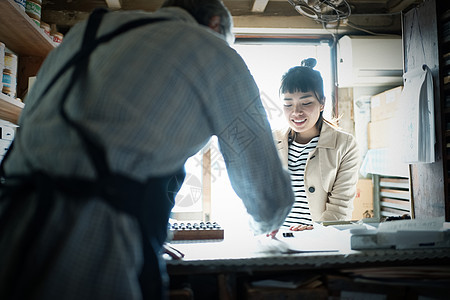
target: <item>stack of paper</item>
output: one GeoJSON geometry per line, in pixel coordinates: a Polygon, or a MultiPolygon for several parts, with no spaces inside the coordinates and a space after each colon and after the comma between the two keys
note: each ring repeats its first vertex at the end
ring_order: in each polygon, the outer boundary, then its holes
{"type": "Polygon", "coordinates": [[[400,102],[402,109],[399,118],[400,125],[399,129],[404,133],[404,139],[401,144],[402,146],[403,161],[407,163],[431,163],[435,161],[435,142],[434,105],[434,98],[433,81],[431,71],[425,64],[421,68],[404,73],[404,86],[401,97],[400,102]]]}

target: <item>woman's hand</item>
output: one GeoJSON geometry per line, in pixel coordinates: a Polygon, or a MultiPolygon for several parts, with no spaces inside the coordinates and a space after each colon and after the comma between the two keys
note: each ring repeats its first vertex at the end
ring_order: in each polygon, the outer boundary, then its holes
{"type": "Polygon", "coordinates": [[[279,230],[277,229],[271,232],[266,234],[266,238],[267,237],[275,238],[276,235],[279,230]]]}
{"type": "Polygon", "coordinates": [[[312,230],[314,228],[313,225],[293,225],[295,226],[291,226],[290,229],[292,231],[297,231],[312,230]]]}

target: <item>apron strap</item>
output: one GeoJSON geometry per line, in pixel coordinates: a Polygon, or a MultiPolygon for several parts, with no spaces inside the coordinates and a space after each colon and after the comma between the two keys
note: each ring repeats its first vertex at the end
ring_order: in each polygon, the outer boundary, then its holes
{"type": "MultiPolygon", "coordinates": [[[[107,176],[111,173],[107,162],[106,153],[103,147],[98,144],[81,125],[71,119],[66,111],[64,106],[67,100],[70,91],[75,84],[85,85],[87,80],[87,71],[89,63],[89,55],[79,61],[75,66],[71,76],[70,83],[63,92],[59,106],[59,111],[66,123],[76,130],[78,134],[83,141],[83,145],[87,153],[91,163],[95,168],[98,177],[102,178],[102,177],[107,176]]],[[[90,16],[87,23],[80,52],[86,51],[92,47],[95,43],[95,37],[103,17],[107,13],[107,9],[96,9],[90,16]]]]}
{"type": "MultiPolygon", "coordinates": [[[[113,207],[135,217],[139,223],[143,238],[144,265],[139,280],[144,299],[152,299],[155,293],[163,293],[163,288],[167,275],[160,260],[159,253],[167,235],[167,223],[174,201],[175,196],[181,186],[185,175],[184,170],[178,174],[149,179],[145,182],[140,182],[129,177],[111,172],[107,159],[105,150],[85,128],[70,118],[65,108],[65,103],[74,84],[86,84],[89,55],[100,45],[123,33],[138,27],[169,19],[165,18],[150,18],[140,19],[126,23],[112,32],[98,38],[96,36],[99,26],[107,10],[96,10],[91,15],[88,21],[84,35],[82,46],[54,76],[42,94],[47,93],[63,74],[74,66],[70,82],[62,94],[58,109],[65,122],[76,131],[83,143],[84,148],[97,174],[97,179],[91,180],[74,177],[67,178],[54,176],[35,170],[24,176],[5,176],[3,169],[3,164],[13,146],[12,144],[0,166],[2,192],[1,199],[9,198],[7,211],[22,203],[20,192],[34,188],[42,199],[41,208],[33,218],[33,228],[40,229],[39,222],[45,219],[50,210],[47,206],[56,193],[63,193],[79,199],[95,197],[102,199],[113,207]]],[[[0,232],[5,223],[7,218],[0,218],[0,232]]],[[[30,238],[37,238],[38,234],[31,230],[29,234],[30,238]]]]}
{"type": "MultiPolygon", "coordinates": [[[[159,18],[155,19],[140,19],[126,23],[111,33],[96,39],[95,38],[102,19],[107,11],[106,9],[94,10],[89,19],[85,31],[82,47],[78,53],[80,55],[79,60],[75,66],[75,70],[73,71],[71,81],[74,84],[69,84],[64,93],[60,103],[59,109],[61,114],[65,121],[75,129],[84,142],[84,147],[89,157],[92,164],[95,168],[99,178],[110,176],[111,172],[107,159],[106,151],[82,126],[71,119],[65,110],[64,105],[68,97],[67,97],[72,87],[78,82],[83,85],[86,84],[87,76],[87,70],[89,62],[89,56],[99,45],[125,32],[138,27],[166,19],[159,18]]],[[[70,60],[69,62],[75,63],[75,60],[70,60]]],[[[65,69],[71,66],[66,64],[65,69]]],[[[46,90],[53,84],[52,82],[46,90]]]]}
{"type": "MultiPolygon", "coordinates": [[[[111,40],[116,37],[133,29],[143,26],[163,21],[170,21],[168,17],[148,18],[143,18],[131,21],[120,26],[111,32],[95,39],[96,32],[103,17],[108,10],[100,8],[93,11],[88,22],[83,40],[83,45],[80,50],[75,53],[52,78],[49,83],[38,98],[40,98],[47,93],[58,80],[66,72],[72,67],[77,65],[84,61],[86,66],[88,65],[87,61],[90,55],[98,46],[111,40]],[[93,26],[97,28],[88,28],[93,26]]],[[[87,150],[91,161],[99,174],[105,174],[109,173],[109,167],[106,160],[105,152],[99,144],[92,138],[87,133],[82,127],[69,118],[68,114],[64,109],[64,104],[67,97],[62,97],[59,108],[65,120],[78,132],[85,143],[87,142],[89,150],[87,150]],[[101,154],[93,153],[97,152],[101,154]]],[[[5,177],[3,165],[7,158],[13,147],[14,142],[13,140],[0,165],[0,184],[5,181],[5,177]]],[[[68,94],[73,84],[69,84],[64,93],[65,96],[68,94]]],[[[33,107],[28,107],[29,112],[33,110],[33,107]]],[[[40,102],[36,101],[35,105],[40,102]]],[[[74,79],[74,74],[71,79],[74,79]]]]}

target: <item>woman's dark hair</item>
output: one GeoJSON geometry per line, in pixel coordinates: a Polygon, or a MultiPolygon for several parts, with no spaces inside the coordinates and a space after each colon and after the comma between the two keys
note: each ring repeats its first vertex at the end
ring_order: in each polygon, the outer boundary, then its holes
{"type": "MultiPolygon", "coordinates": [[[[325,105],[325,99],[322,76],[319,71],[312,69],[317,65],[317,60],[314,58],[308,58],[301,61],[301,66],[291,67],[282,77],[279,91],[280,95],[285,93],[308,92],[313,92],[321,105],[325,105]]],[[[331,122],[324,120],[322,111],[316,124],[319,131],[321,130],[324,121],[333,126],[337,126],[331,122]]],[[[291,130],[290,134],[290,140],[295,140],[296,133],[291,130]]]]}
{"type": "Polygon", "coordinates": [[[292,67],[282,76],[280,89],[279,90],[280,94],[286,93],[305,92],[314,92],[320,104],[325,105],[325,98],[323,84],[323,80],[320,72],[313,69],[317,62],[315,58],[309,58],[302,61],[300,66],[292,67]]]}
{"type": "Polygon", "coordinates": [[[184,9],[190,13],[200,25],[208,26],[210,21],[212,17],[216,16],[220,16],[220,22],[221,34],[227,38],[232,35],[231,31],[233,26],[232,16],[221,0],[165,0],[161,7],[179,7],[184,9]]]}

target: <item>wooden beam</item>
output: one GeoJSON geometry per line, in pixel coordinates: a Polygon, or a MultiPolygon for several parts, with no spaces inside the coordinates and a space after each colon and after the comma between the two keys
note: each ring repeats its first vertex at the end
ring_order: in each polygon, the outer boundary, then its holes
{"type": "MultiPolygon", "coordinates": [[[[244,16],[233,16],[234,30],[235,34],[252,33],[258,29],[263,32],[272,33],[274,29],[279,31],[276,33],[309,34],[320,34],[331,35],[331,33],[338,34],[345,34],[360,33],[362,31],[342,23],[337,27],[337,23],[331,23],[324,28],[322,24],[313,20],[297,14],[296,16],[264,16],[260,15],[244,16]],[[246,29],[250,29],[251,32],[242,32],[246,29]]],[[[348,21],[355,26],[378,33],[392,33],[401,34],[401,15],[379,16],[373,18],[365,16],[351,15],[348,21]]]]}
{"type": "Polygon", "coordinates": [[[211,199],[212,201],[211,192],[212,185],[211,174],[212,170],[211,169],[211,150],[210,148],[203,153],[202,162],[202,189],[203,211],[203,216],[202,220],[206,222],[211,221],[211,199]]]}
{"type": "Polygon", "coordinates": [[[80,22],[88,18],[89,16],[89,12],[79,11],[62,11],[48,10],[44,10],[41,19],[42,20],[49,24],[55,24],[58,26],[64,26],[71,27],[80,22]]]}
{"type": "Polygon", "coordinates": [[[107,4],[108,8],[113,9],[121,9],[122,7],[122,0],[105,0],[106,4],[107,4]]]}
{"type": "Polygon", "coordinates": [[[254,0],[253,6],[251,11],[255,13],[260,13],[264,12],[267,5],[269,1],[270,0],[254,0]]]}

